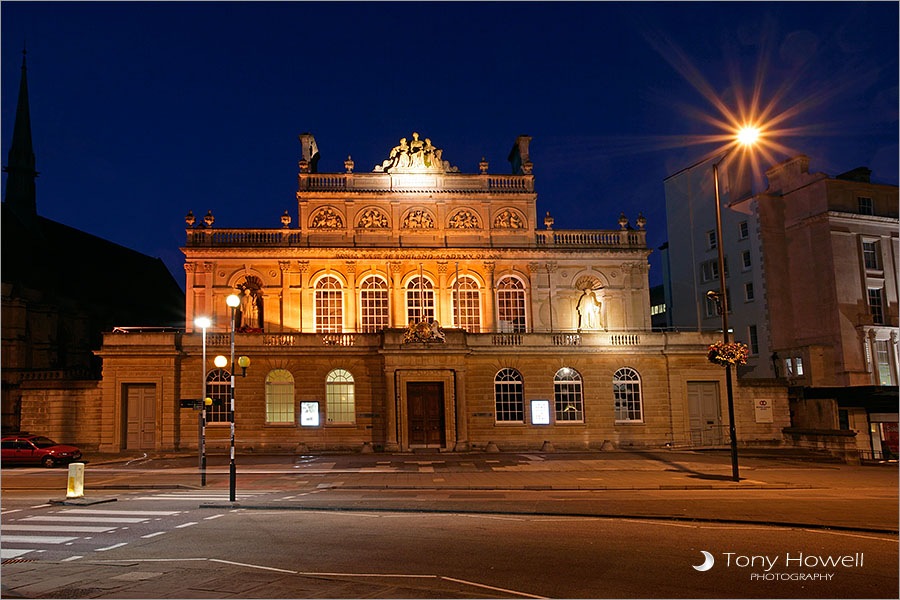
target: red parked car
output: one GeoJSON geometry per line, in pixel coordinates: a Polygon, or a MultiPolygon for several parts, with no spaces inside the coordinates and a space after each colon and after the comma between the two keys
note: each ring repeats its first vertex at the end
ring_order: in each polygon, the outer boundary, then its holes
{"type": "Polygon", "coordinates": [[[59,464],[77,461],[83,456],[78,447],[58,444],[47,437],[34,435],[8,435],[0,439],[2,450],[0,457],[4,466],[10,464],[39,463],[48,468],[59,464]]]}

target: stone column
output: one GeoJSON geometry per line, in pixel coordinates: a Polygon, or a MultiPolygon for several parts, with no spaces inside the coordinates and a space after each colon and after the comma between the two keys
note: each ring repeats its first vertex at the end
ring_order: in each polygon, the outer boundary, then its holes
{"type": "Polygon", "coordinates": [[[489,332],[494,331],[496,326],[495,307],[495,300],[496,294],[494,278],[495,263],[491,262],[484,262],[484,267],[487,274],[485,278],[484,313],[482,316],[482,331],[489,332]]]}
{"type": "Polygon", "coordinates": [[[553,300],[555,297],[555,290],[554,279],[552,273],[556,271],[557,267],[557,263],[551,261],[546,264],[546,269],[548,280],[548,304],[549,324],[549,328],[551,332],[555,329],[560,329],[560,324],[555,321],[553,314],[553,300]]]}
{"type": "Polygon", "coordinates": [[[532,332],[537,331],[539,308],[538,298],[539,280],[539,275],[541,271],[541,264],[537,262],[528,262],[529,280],[529,289],[526,290],[526,304],[528,308],[527,315],[528,322],[526,324],[526,330],[532,332]]]}
{"type": "Polygon", "coordinates": [[[869,358],[868,367],[872,385],[878,385],[879,381],[879,377],[877,363],[877,358],[875,345],[876,337],[876,332],[873,328],[867,331],[866,338],[866,342],[867,355],[869,358]]]}
{"type": "Polygon", "coordinates": [[[310,300],[307,294],[307,290],[309,282],[309,261],[299,261],[298,266],[301,276],[299,295],[300,300],[298,308],[300,314],[299,323],[299,328],[301,332],[314,332],[314,321],[313,308],[310,300]]]}
{"type": "Polygon", "coordinates": [[[186,327],[188,331],[193,331],[195,326],[193,325],[195,310],[195,306],[198,302],[196,292],[194,288],[194,280],[195,264],[187,261],[184,265],[185,273],[185,288],[186,294],[185,309],[186,327]]]}
{"type": "Polygon", "coordinates": [[[398,262],[391,262],[389,265],[391,279],[390,283],[392,291],[392,327],[402,328],[407,326],[404,310],[405,305],[403,295],[403,290],[401,286],[401,275],[402,263],[398,262]]]}
{"type": "Polygon", "coordinates": [[[356,271],[356,261],[345,261],[347,273],[348,290],[349,296],[345,302],[347,309],[346,313],[347,317],[345,320],[345,331],[348,327],[351,332],[359,332],[359,325],[357,317],[356,271]]]}
{"type": "Polygon", "coordinates": [[[466,385],[466,369],[455,370],[455,377],[454,388],[456,408],[457,439],[455,444],[454,451],[469,451],[468,433],[466,385]]]}
{"type": "Polygon", "coordinates": [[[290,321],[290,315],[292,315],[292,301],[289,284],[290,274],[290,261],[279,261],[279,265],[281,276],[281,287],[279,307],[279,331],[284,332],[288,329],[290,321]]]}
{"type": "Polygon", "coordinates": [[[452,305],[449,296],[447,284],[447,271],[448,265],[446,261],[441,261],[437,263],[437,270],[439,278],[436,296],[436,313],[435,318],[445,327],[453,327],[453,322],[452,305]]]}
{"type": "MultiPolygon", "coordinates": [[[[196,307],[198,316],[211,316],[214,311],[213,303],[213,290],[214,264],[211,262],[204,262],[202,266],[203,290],[200,305],[196,307]]],[[[195,280],[196,283],[196,275],[195,280]]]]}
{"type": "Polygon", "coordinates": [[[396,377],[396,370],[391,367],[387,367],[385,374],[386,391],[385,396],[385,451],[390,452],[395,452],[399,450],[399,446],[397,440],[397,421],[396,404],[397,392],[395,383],[396,377]]]}

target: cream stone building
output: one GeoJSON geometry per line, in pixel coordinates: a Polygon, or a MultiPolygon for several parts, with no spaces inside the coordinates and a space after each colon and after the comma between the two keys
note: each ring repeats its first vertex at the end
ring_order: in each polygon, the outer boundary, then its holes
{"type": "MultiPolygon", "coordinates": [[[[717,444],[724,442],[727,425],[723,369],[706,361],[707,346],[719,338],[714,334],[651,332],[645,219],[612,214],[619,227],[607,230],[559,230],[550,216],[538,216],[528,136],[517,137],[510,154],[511,174],[493,174],[483,159],[477,174],[460,173],[430,139],[415,133],[401,139],[374,168],[357,171],[349,156],[343,173],[318,173],[319,148],[312,135],[302,134],[296,213],[282,215],[280,229],[217,228],[212,213],[199,220],[188,213],[185,247],[186,319],[184,332],[107,332],[102,349],[103,380],[82,408],[98,421],[96,443],[102,450],[189,448],[198,444],[198,414],[186,400],[210,396],[206,436],[212,447],[229,443],[229,366],[215,368],[212,357],[229,353],[233,318],[235,354],[250,357],[250,367],[235,377],[235,425],[240,449],[400,449],[429,447],[452,451],[479,448],[577,448],[717,444]],[[207,364],[202,364],[203,333],[193,324],[202,315],[214,322],[206,334],[207,364]],[[232,311],[225,298],[240,295],[240,305],[232,311]]],[[[779,444],[789,420],[785,386],[761,383],[736,387],[736,419],[740,443],[779,444]]],[[[73,435],[83,441],[92,434],[83,428],[73,435]]]]}

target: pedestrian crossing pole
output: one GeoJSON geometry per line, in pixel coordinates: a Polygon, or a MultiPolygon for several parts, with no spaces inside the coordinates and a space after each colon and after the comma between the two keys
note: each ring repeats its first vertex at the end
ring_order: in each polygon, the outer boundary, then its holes
{"type": "Polygon", "coordinates": [[[236,477],[235,454],[235,375],[234,366],[235,310],[240,303],[240,299],[237,295],[231,294],[226,299],[226,303],[231,309],[230,352],[230,410],[229,408],[231,434],[230,445],[229,488],[229,497],[231,502],[235,502],[236,498],[236,477]]]}

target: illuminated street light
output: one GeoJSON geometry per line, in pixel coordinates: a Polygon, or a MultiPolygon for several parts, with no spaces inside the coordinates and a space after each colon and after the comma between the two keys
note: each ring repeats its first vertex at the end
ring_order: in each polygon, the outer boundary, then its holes
{"type": "Polygon", "coordinates": [[[194,322],[195,326],[201,328],[202,332],[202,364],[201,371],[203,392],[199,417],[199,434],[198,443],[199,465],[201,480],[201,486],[206,486],[206,463],[205,440],[206,410],[206,405],[205,400],[207,396],[206,379],[206,330],[211,326],[211,322],[210,318],[203,316],[198,316],[194,322]]]}
{"type": "MultiPolygon", "coordinates": [[[[718,254],[718,272],[720,287],[718,295],[721,305],[723,340],[725,344],[729,344],[729,336],[728,313],[729,300],[727,296],[725,281],[724,256],[719,187],[718,167],[738,144],[729,147],[717,162],[713,163],[713,171],[715,195],[716,230],[716,238],[718,254]]],[[[726,385],[732,466],[732,477],[735,482],[739,481],[739,471],[734,409],[733,390],[731,374],[731,363],[726,363],[726,385]]],[[[748,149],[754,145],[759,138],[759,129],[752,127],[745,127],[736,134],[736,141],[748,149]]]]}
{"type": "Polygon", "coordinates": [[[225,356],[221,355],[219,355],[215,357],[214,361],[214,365],[219,368],[223,368],[228,364],[228,360],[225,356]]]}

